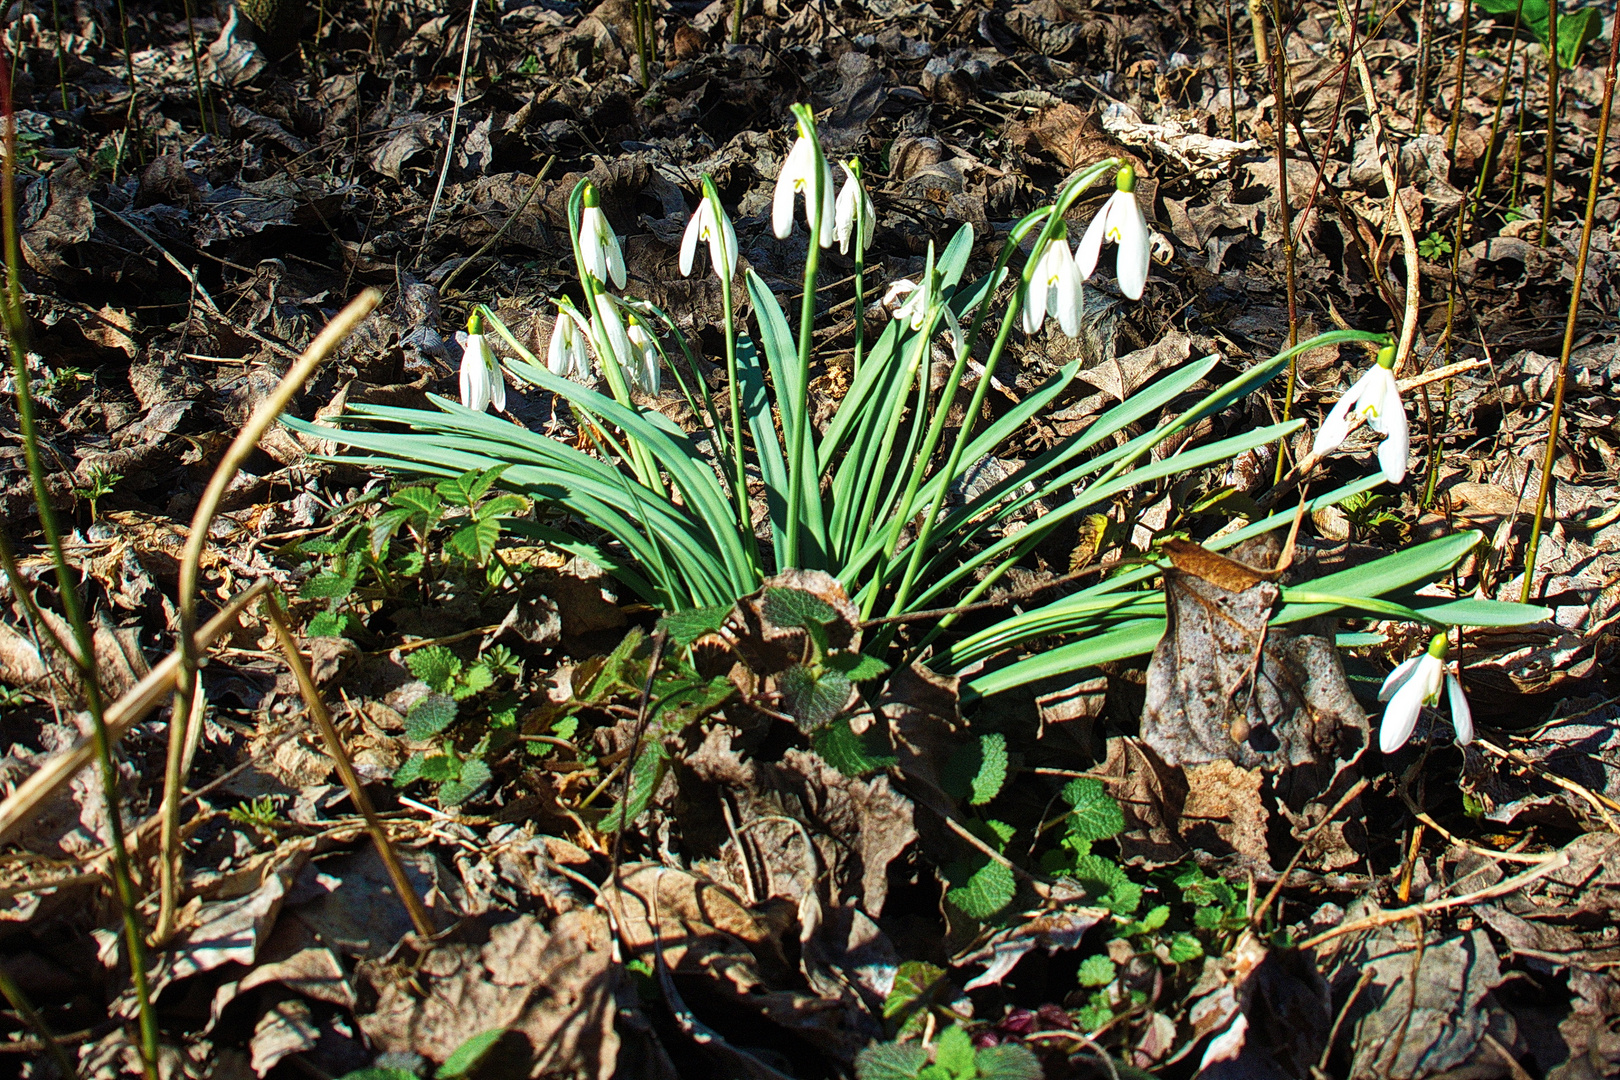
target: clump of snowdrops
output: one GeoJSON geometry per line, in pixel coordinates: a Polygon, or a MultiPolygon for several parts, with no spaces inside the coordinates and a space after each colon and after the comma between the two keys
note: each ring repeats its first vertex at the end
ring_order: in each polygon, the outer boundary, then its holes
{"type": "MultiPolygon", "coordinates": [[[[1055,529],[1130,500],[1133,488],[1166,486],[1298,432],[1297,418],[1153,456],[1155,447],[1261,389],[1303,351],[1353,341],[1374,351],[1388,339],[1372,332],[1336,331],[1314,337],[1209,388],[1219,357],[1204,357],[1167,372],[994,484],[968,489],[963,478],[1066,392],[1081,368],[1075,360],[982,428],[976,422],[1015,329],[1038,334],[1050,317],[1071,337],[1082,330],[1082,290],[1113,247],[1115,287],[1132,301],[1146,289],[1151,238],[1130,165],[1111,157],[1074,173],[1050,203],[1011,225],[988,275],[963,281],[976,236],[966,224],[940,249],[930,242],[920,278],[892,281],[882,296],[892,315],[874,341],[855,318],[850,387],[824,428],[812,423],[816,301],[822,255],[835,244],[852,261],[856,312],[866,311],[876,212],[857,159],[838,162],[839,185],[808,106],[795,105],[795,138],[778,174],[771,218],[779,240],[802,228],[808,240],[796,327],[760,276],[740,267],[736,233],[714,182],[704,175],[678,257],[683,275],[699,272],[702,251],[721,285],[723,377],[705,378],[706,361],[669,312],[634,295],[617,238],[588,179],[574,189],[567,207],[581,304],[560,296],[546,356],[537,358],[484,304],[475,308],[465,339],[461,403],[434,397],[435,411],[359,405],[323,435],[353,449],[352,461],[441,477],[504,465],[500,485],[567,514],[508,522],[509,530],[587,558],[651,604],[720,621],[736,600],[787,568],[827,571],[873,625],[863,648],[881,658],[908,614],[978,601],[1055,529]],[[566,401],[590,447],[587,451],[486,411],[503,407],[506,377],[566,401]],[[698,432],[684,431],[644,400],[661,392],[666,373],[699,422],[698,432]],[[1113,190],[1072,249],[1067,217],[1087,191],[1112,180],[1113,190]],[[937,393],[928,373],[936,340],[948,348],[954,366],[937,393]],[[965,424],[946,422],[966,393],[965,424]],[[497,358],[485,326],[509,351],[497,358]]],[[[1149,587],[1161,568],[1151,560],[936,648],[957,616],[944,614],[910,642],[907,656],[946,671],[972,670],[970,697],[1149,651],[1165,629],[1163,595],[1149,587]],[[1029,641],[1057,635],[1070,642],[1013,660],[1029,641]]],[[[1480,540],[1471,532],[1420,545],[1286,593],[1276,623],[1348,609],[1406,617],[1436,627],[1526,622],[1541,610],[1479,601],[1409,607],[1378,597],[1409,592],[1453,568],[1480,540]]],[[[1357,418],[1385,437],[1379,473],[1305,501],[1309,512],[1405,477],[1406,419],[1387,364],[1374,366],[1332,413],[1315,448],[1335,450],[1357,418]]],[[[1225,532],[1207,546],[1221,549],[1292,522],[1293,508],[1225,532]]]]}

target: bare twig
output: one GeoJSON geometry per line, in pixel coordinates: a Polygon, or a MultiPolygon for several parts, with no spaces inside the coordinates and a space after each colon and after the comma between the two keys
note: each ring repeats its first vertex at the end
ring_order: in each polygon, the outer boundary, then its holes
{"type": "Polygon", "coordinates": [[[449,169],[454,158],[456,143],[455,139],[459,118],[459,113],[463,104],[467,69],[475,26],[478,0],[470,0],[468,19],[465,32],[456,93],[453,104],[449,129],[442,166],[424,227],[423,246],[425,250],[448,177],[449,169]]]}
{"type": "Polygon", "coordinates": [[[263,399],[223,456],[196,508],[181,561],[176,603],[180,628],[173,712],[171,718],[163,800],[164,816],[159,917],[154,939],[163,943],[174,933],[180,871],[179,799],[190,751],[197,658],[193,645],[201,558],[208,541],[209,531],[227,489],[265,434],[320,365],[381,300],[381,293],[369,288],[351,302],[322,330],[269,396],[263,399]]]}

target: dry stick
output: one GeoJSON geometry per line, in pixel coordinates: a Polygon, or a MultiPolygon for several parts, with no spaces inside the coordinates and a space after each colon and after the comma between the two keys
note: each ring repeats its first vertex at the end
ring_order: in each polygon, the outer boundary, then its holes
{"type": "Polygon", "coordinates": [[[555,153],[549,157],[537,174],[525,196],[492,236],[487,239],[472,255],[456,266],[444,280],[439,289],[440,296],[448,296],[452,285],[464,269],[473,263],[501,239],[507,230],[532,200],[556,160],[555,153]]]}
{"type": "Polygon", "coordinates": [[[1501,748],[1486,740],[1475,740],[1481,748],[1502,758],[1512,760],[1528,768],[1547,781],[1581,797],[1593,806],[1612,832],[1620,834],[1620,824],[1610,811],[1620,811],[1620,804],[1575,782],[1545,768],[1539,763],[1518,751],[1501,748]]]}
{"type": "Polygon", "coordinates": [[[467,69],[474,30],[478,0],[470,0],[468,21],[464,37],[456,94],[453,103],[449,132],[445,148],[445,154],[434,194],[424,228],[423,246],[425,250],[447,180],[451,162],[454,156],[456,130],[463,101],[467,69]]]}
{"type": "Polygon", "coordinates": [[[1472,3],[1464,3],[1463,10],[1455,81],[1454,98],[1447,138],[1447,154],[1454,159],[1462,109],[1462,102],[1465,91],[1466,63],[1470,31],[1470,15],[1472,8],[1472,3]]]}
{"type": "Polygon", "coordinates": [[[1567,851],[1559,851],[1553,857],[1520,875],[1465,895],[1432,901],[1404,908],[1385,911],[1331,928],[1301,942],[1299,949],[1309,949],[1337,937],[1396,923],[1507,894],[1568,866],[1571,862],[1567,851]]]}
{"type": "Polygon", "coordinates": [[[1310,840],[1365,790],[1370,782],[1364,777],[1346,791],[1323,818],[1314,825],[1300,841],[1299,847],[1249,920],[1250,927],[1259,927],[1266,913],[1277,898],[1290,875],[1306,851],[1310,840]]]}
{"type": "MultiPolygon", "coordinates": [[[[40,805],[94,759],[93,740],[86,738],[64,753],[51,757],[0,803],[0,837],[4,837],[36,813],[40,805]]],[[[161,699],[172,691],[179,660],[179,653],[172,653],[157,665],[126,694],[106,710],[105,719],[109,741],[114,743],[155,708],[161,699]]],[[[268,586],[268,581],[259,581],[227,603],[195,636],[194,649],[198,652],[205,650],[234,625],[238,614],[268,586]]]]}
{"type": "Polygon", "coordinates": [[[1433,19],[1431,0],[1420,0],[1417,31],[1419,36],[1416,64],[1412,124],[1414,137],[1423,134],[1422,118],[1426,110],[1425,101],[1428,89],[1429,61],[1432,49],[1433,19]]]}
{"type": "MultiPolygon", "coordinates": [[[[1545,145],[1545,182],[1541,207],[1541,217],[1537,241],[1538,247],[1546,244],[1554,194],[1556,148],[1556,122],[1559,98],[1558,19],[1558,0],[1548,0],[1547,97],[1547,133],[1545,145]]],[[[1588,223],[1583,240],[1590,234],[1590,210],[1587,219],[1588,223]]],[[[1578,271],[1575,291],[1578,297],[1580,287],[1578,271]]],[[[1599,173],[1594,169],[1593,191],[1599,173]]],[[[1620,26],[1617,26],[1613,36],[1620,36],[1620,26]]],[[[1597,160],[1601,161],[1602,150],[1600,143],[1597,160]]],[[[1605,127],[1609,114],[1605,111],[1603,121],[1605,127]]],[[[1612,82],[1613,63],[1611,59],[1610,69],[1612,82]]],[[[1606,104],[1608,100],[1608,92],[1606,88],[1606,104]]]]}
{"type": "Polygon", "coordinates": [[[1473,212],[1477,214],[1479,202],[1483,199],[1485,187],[1495,161],[1496,147],[1506,97],[1511,81],[1511,71],[1521,23],[1524,0],[1517,0],[1513,27],[1510,33],[1508,54],[1503,65],[1502,78],[1493,112],[1489,135],[1472,199],[1473,212]]]}
{"type": "Polygon", "coordinates": [[[1269,67],[1270,59],[1268,38],[1265,28],[1265,18],[1262,6],[1266,0],[1246,0],[1251,23],[1251,28],[1258,66],[1269,67]]]}
{"type": "MultiPolygon", "coordinates": [[[[1361,52],[1357,51],[1351,55],[1365,96],[1384,182],[1389,193],[1395,218],[1402,237],[1407,274],[1405,307],[1394,366],[1394,371],[1399,372],[1410,354],[1416,337],[1421,300],[1419,258],[1415,236],[1404,206],[1400,199],[1393,167],[1386,149],[1380,110],[1366,62],[1361,52]]],[[[1341,19],[1349,19],[1344,0],[1337,0],[1341,19]]]]}
{"type": "MultiPolygon", "coordinates": [[[[1617,62],[1620,58],[1620,15],[1617,16],[1611,35],[1611,45],[1605,77],[1604,91],[1586,207],[1562,345],[1553,405],[1526,559],[1521,602],[1528,602],[1531,592],[1544,512],[1549,492],[1565,394],[1565,390],[1594,223],[1596,201],[1602,177],[1607,137],[1613,101],[1617,62]]],[[[1549,165],[1548,191],[1551,189],[1551,169],[1549,165]]],[[[1555,0],[1548,11],[1556,10],[1555,0]]],[[[1544,211],[1543,228],[1545,232],[1546,215],[1544,211]]]]}
{"type": "MultiPolygon", "coordinates": [[[[1272,19],[1277,39],[1277,50],[1273,57],[1272,73],[1273,93],[1277,113],[1276,138],[1276,156],[1278,172],[1279,221],[1284,243],[1288,321],[1288,348],[1297,345],[1298,330],[1295,253],[1292,225],[1292,210],[1289,199],[1287,134],[1289,123],[1286,41],[1283,14],[1278,0],[1272,0],[1272,19]]],[[[1290,418],[1297,381],[1297,355],[1289,359],[1283,414],[1284,422],[1290,418]]],[[[1287,438],[1279,438],[1273,483],[1281,478],[1288,453],[1287,438]]]]}
{"type": "Polygon", "coordinates": [[[311,718],[318,729],[350,798],[364,819],[379,855],[420,939],[426,944],[435,934],[436,930],[426,909],[407,876],[404,867],[357,774],[327,707],[315,684],[306,660],[298,649],[287,623],[287,617],[274,593],[265,596],[261,609],[272,624],[278,643],[295,678],[311,718]]]}
{"type": "Polygon", "coordinates": [[[323,329],[268,397],[261,402],[222,458],[201,498],[193,518],[181,562],[177,598],[180,628],[180,662],[175,681],[174,708],[171,716],[164,788],[160,904],[155,940],[164,943],[174,933],[180,874],[179,803],[188,753],[198,657],[193,644],[200,563],[210,529],[227,488],[264,435],[320,365],[381,300],[381,293],[368,288],[349,304],[323,329]]]}

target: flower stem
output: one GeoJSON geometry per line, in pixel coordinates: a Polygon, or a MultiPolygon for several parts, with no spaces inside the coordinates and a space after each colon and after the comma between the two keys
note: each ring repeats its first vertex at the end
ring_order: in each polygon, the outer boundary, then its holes
{"type": "MultiPolygon", "coordinates": [[[[1620,58],[1620,30],[1611,33],[1610,51],[1606,70],[1602,105],[1584,217],[1560,357],[1554,398],[1528,547],[1521,596],[1521,603],[1528,603],[1531,596],[1544,510],[1547,502],[1556,452],[1567,379],[1595,216],[1597,197],[1602,178],[1606,144],[1613,102],[1617,63],[1620,58]]],[[[1549,10],[1557,6],[1554,0],[1549,10]]]]}

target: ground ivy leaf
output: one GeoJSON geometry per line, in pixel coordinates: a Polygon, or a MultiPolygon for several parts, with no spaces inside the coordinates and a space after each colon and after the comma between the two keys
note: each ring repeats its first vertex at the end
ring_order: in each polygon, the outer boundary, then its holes
{"type": "Polygon", "coordinates": [[[979,1049],[976,1056],[977,1075],[982,1080],[1042,1080],[1044,1073],[1041,1064],[1032,1051],[1025,1046],[1017,1044],[1007,1044],[979,1049]]]}
{"type": "Polygon", "coordinates": [[[1074,838],[1090,842],[1111,838],[1123,830],[1125,826],[1123,814],[1117,802],[1108,794],[1101,781],[1091,777],[1080,777],[1072,780],[1063,788],[1062,797],[1072,808],[1068,823],[1069,832],[1074,838]]]}
{"type": "Polygon", "coordinates": [[[948,890],[946,899],[965,914],[979,921],[988,921],[1009,905],[1016,891],[1016,881],[1011,869],[998,861],[989,861],[972,875],[964,886],[948,890]]]}
{"type": "Polygon", "coordinates": [[[972,1079],[976,1073],[975,1056],[971,1038],[962,1027],[954,1025],[940,1033],[935,1043],[935,1065],[947,1071],[954,1077],[972,1079]]]}
{"type": "Polygon", "coordinates": [[[971,783],[970,804],[983,805],[991,801],[1000,791],[1006,779],[1008,763],[1005,736],[999,733],[983,735],[980,740],[981,763],[971,783]]]}
{"type": "Polygon", "coordinates": [[[877,1043],[866,1048],[857,1054],[855,1061],[856,1076],[861,1080],[915,1080],[928,1063],[927,1051],[918,1043],[877,1043]]]}
{"type": "Polygon", "coordinates": [[[1088,957],[1081,963],[1077,975],[1080,985],[1088,987],[1102,987],[1114,980],[1116,971],[1115,963],[1107,956],[1099,954],[1088,957]]]}
{"type": "Polygon", "coordinates": [[[408,655],[406,663],[413,676],[427,684],[433,690],[442,694],[449,693],[456,677],[461,673],[463,665],[461,659],[444,646],[434,645],[417,650],[408,655]]]}
{"type": "Polygon", "coordinates": [[[864,738],[854,733],[847,718],[840,718],[812,735],[812,749],[826,762],[845,776],[857,778],[895,765],[898,759],[894,756],[877,754],[870,751],[864,738]]]}

